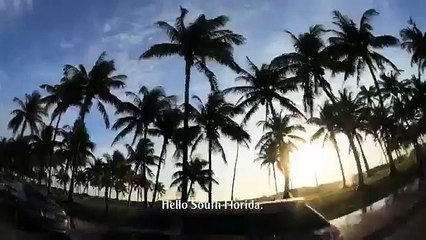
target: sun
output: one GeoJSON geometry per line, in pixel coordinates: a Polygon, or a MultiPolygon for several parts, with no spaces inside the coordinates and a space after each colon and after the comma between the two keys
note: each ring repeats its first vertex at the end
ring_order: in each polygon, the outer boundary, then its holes
{"type": "Polygon", "coordinates": [[[304,143],[298,145],[298,149],[291,153],[290,157],[291,167],[291,179],[293,187],[308,186],[316,186],[318,182],[320,185],[321,183],[318,175],[324,171],[323,164],[326,159],[330,157],[330,150],[326,147],[323,148],[321,143],[304,143]]]}

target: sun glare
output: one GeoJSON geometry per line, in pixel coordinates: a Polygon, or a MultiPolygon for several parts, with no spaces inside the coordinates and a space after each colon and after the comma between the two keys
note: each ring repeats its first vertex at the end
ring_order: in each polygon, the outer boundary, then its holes
{"type": "Polygon", "coordinates": [[[291,153],[291,178],[293,187],[308,186],[314,186],[317,184],[317,180],[321,185],[321,180],[319,176],[325,169],[323,170],[324,162],[330,155],[329,149],[326,147],[322,148],[322,144],[318,143],[305,143],[299,145],[297,150],[291,153]]]}

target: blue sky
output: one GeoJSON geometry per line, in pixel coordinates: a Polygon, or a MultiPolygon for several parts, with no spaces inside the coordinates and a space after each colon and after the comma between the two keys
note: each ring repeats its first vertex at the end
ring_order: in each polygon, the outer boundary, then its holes
{"type": "MultiPolygon", "coordinates": [[[[0,136],[8,136],[7,123],[9,119],[8,113],[15,107],[12,103],[12,98],[16,96],[20,97],[36,89],[43,83],[56,83],[60,78],[63,64],[83,64],[90,68],[101,52],[106,51],[108,55],[116,61],[118,73],[128,75],[128,90],[137,91],[141,85],[154,86],[163,85],[168,93],[181,96],[183,89],[183,62],[177,58],[137,61],[138,56],[152,44],[165,39],[165,35],[158,31],[152,24],[158,20],[173,21],[179,13],[179,4],[190,10],[189,20],[203,12],[210,18],[223,13],[231,18],[228,28],[242,34],[247,38],[247,43],[235,49],[235,58],[244,68],[246,55],[258,64],[269,61],[273,57],[292,49],[289,38],[283,31],[289,30],[295,33],[306,31],[311,24],[318,23],[331,28],[331,11],[336,9],[358,21],[364,10],[375,7],[381,14],[372,22],[378,34],[389,34],[398,35],[399,30],[405,25],[411,15],[420,25],[426,20],[422,11],[426,4],[420,0],[407,2],[403,0],[361,0],[357,1],[325,0],[318,1],[308,0],[289,1],[267,0],[260,1],[226,0],[215,1],[131,0],[75,1],[55,0],[0,0],[0,136]]],[[[236,195],[241,198],[273,193],[273,187],[268,183],[267,170],[260,170],[259,165],[251,162],[255,157],[255,149],[243,150],[239,168],[241,172],[237,179],[236,195]]],[[[327,146],[321,150],[321,143],[315,147],[327,158],[320,162],[310,159],[309,148],[303,153],[297,153],[299,161],[294,163],[298,176],[295,176],[294,185],[306,185],[313,184],[312,171],[303,167],[313,165],[308,161],[313,161],[318,168],[320,182],[339,180],[334,152],[327,146]]],[[[229,196],[232,169],[235,147],[225,140],[225,147],[229,160],[229,166],[224,165],[221,160],[215,159],[214,169],[221,185],[215,188],[215,195],[218,200],[229,196]]],[[[96,153],[110,152],[122,146],[109,147],[115,133],[105,129],[97,112],[93,111],[86,121],[92,137],[97,144],[96,153]]],[[[399,49],[390,49],[383,52],[402,69],[406,70],[402,76],[409,76],[412,72],[410,67],[408,54],[399,49]]],[[[194,72],[190,93],[205,97],[209,90],[204,77],[194,72]]],[[[212,68],[218,76],[221,87],[231,86],[235,75],[222,67],[212,64],[212,68]]],[[[373,165],[379,163],[380,156],[373,143],[368,143],[367,151],[373,165]]],[[[260,130],[255,127],[256,119],[249,124],[249,130],[253,137],[253,142],[257,142],[260,130]]],[[[169,161],[161,179],[168,185],[173,162],[169,161]]],[[[348,172],[354,173],[353,159],[345,153],[345,164],[348,172]]],[[[330,79],[337,92],[342,86],[342,76],[330,79]]],[[[65,117],[64,123],[72,123],[77,110],[71,110],[65,117]]],[[[372,79],[365,73],[361,83],[370,84],[372,79]]],[[[356,87],[351,79],[344,85],[356,91],[356,87]]],[[[346,152],[346,140],[342,137],[339,142],[346,152]]],[[[301,98],[297,93],[291,96],[299,104],[301,98]]],[[[202,200],[205,194],[200,192],[199,196],[202,200]]],[[[200,149],[200,154],[205,156],[204,151],[200,149]]],[[[258,118],[264,113],[259,111],[258,118]]]]}

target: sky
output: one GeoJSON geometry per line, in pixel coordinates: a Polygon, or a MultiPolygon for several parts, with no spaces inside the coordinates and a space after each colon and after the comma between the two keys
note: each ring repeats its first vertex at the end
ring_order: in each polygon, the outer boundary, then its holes
{"type": "MultiPolygon", "coordinates": [[[[94,1],[76,0],[72,1],[58,0],[0,0],[0,136],[11,136],[6,124],[10,119],[10,111],[16,107],[12,101],[13,97],[21,97],[35,90],[43,83],[56,84],[61,77],[63,64],[83,64],[89,69],[104,50],[116,62],[118,74],[128,75],[126,90],[137,91],[143,85],[150,87],[163,86],[168,94],[174,94],[183,100],[184,67],[182,59],[175,57],[166,59],[138,60],[139,55],[155,43],[166,41],[166,35],[155,27],[154,23],[159,20],[171,22],[179,15],[180,4],[189,10],[188,19],[193,19],[203,12],[208,18],[224,14],[232,19],[226,27],[247,37],[246,45],[235,47],[235,60],[244,68],[246,55],[256,64],[268,63],[273,57],[292,50],[290,38],[283,30],[288,30],[296,34],[304,32],[313,24],[322,24],[327,28],[332,28],[331,12],[337,9],[357,22],[365,10],[374,8],[381,13],[372,21],[376,34],[391,34],[397,36],[411,16],[421,27],[426,18],[422,11],[426,5],[422,0],[407,1],[403,0],[360,0],[356,1],[330,0],[313,1],[309,0],[290,1],[286,0],[218,0],[212,1],[190,0],[112,0],[94,1]]],[[[300,144],[298,151],[292,154],[292,187],[315,185],[315,174],[320,183],[341,180],[336,154],[327,142],[322,148],[322,142],[300,144]]],[[[235,196],[240,199],[273,194],[274,190],[273,182],[268,176],[268,170],[253,162],[256,157],[254,146],[262,133],[255,123],[265,115],[261,108],[247,127],[252,137],[252,146],[248,149],[241,148],[236,181],[235,196]]],[[[228,161],[228,166],[216,155],[213,159],[213,169],[220,186],[214,186],[214,200],[229,199],[232,179],[232,167],[235,161],[236,145],[224,139],[223,143],[228,161]]],[[[100,115],[94,108],[86,121],[92,139],[96,144],[95,154],[100,155],[118,149],[123,150],[123,144],[130,142],[129,137],[111,148],[111,143],[116,133],[105,128],[100,115]]],[[[408,77],[414,72],[410,65],[409,55],[399,48],[382,51],[403,71],[401,78],[408,77]]],[[[205,99],[210,90],[205,77],[193,71],[190,95],[195,94],[205,99]]],[[[218,77],[220,88],[233,86],[236,75],[223,67],[213,64],[209,64],[218,77]]],[[[338,141],[342,152],[345,170],[348,175],[355,173],[354,157],[348,154],[348,143],[344,136],[339,136],[338,141]]],[[[382,163],[385,159],[370,138],[364,144],[367,157],[372,166],[382,163]]],[[[343,76],[329,77],[335,92],[346,87],[356,92],[358,88],[353,78],[343,82],[343,76]]],[[[160,180],[168,186],[175,161],[171,159],[171,147],[160,180]]],[[[71,109],[64,117],[63,124],[72,124],[77,114],[77,109],[71,109]]],[[[361,84],[372,84],[371,78],[367,73],[362,75],[361,84]]],[[[301,107],[301,94],[291,94],[291,98],[301,107]]],[[[207,159],[206,148],[201,147],[197,154],[207,159]]],[[[208,194],[198,191],[196,198],[204,201],[208,194]]],[[[166,198],[175,198],[175,188],[167,192],[166,198]]],[[[308,126],[307,133],[301,134],[307,138],[316,128],[308,126]]],[[[111,120],[115,120],[113,108],[107,107],[111,120]]],[[[282,176],[278,174],[279,190],[283,188],[282,176]]],[[[158,153],[160,145],[159,139],[154,139],[158,153]]],[[[316,106],[326,99],[322,97],[316,101],[316,106]]],[[[125,101],[123,92],[116,92],[125,101]]],[[[231,96],[230,101],[237,99],[231,96]]]]}

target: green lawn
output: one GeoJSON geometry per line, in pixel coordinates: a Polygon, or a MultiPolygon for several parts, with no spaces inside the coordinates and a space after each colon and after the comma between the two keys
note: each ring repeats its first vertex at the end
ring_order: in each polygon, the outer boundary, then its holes
{"type": "MultiPolygon", "coordinates": [[[[333,219],[359,209],[376,201],[384,197],[413,180],[416,176],[415,171],[415,161],[411,157],[397,163],[397,167],[399,174],[395,177],[391,179],[388,175],[389,171],[387,165],[377,166],[371,170],[375,173],[370,177],[366,177],[367,188],[358,190],[354,186],[345,188],[341,188],[341,182],[323,184],[318,187],[305,187],[293,190],[293,195],[304,198],[306,202],[322,214],[328,219],[333,219]]],[[[103,198],[93,197],[86,198],[79,195],[75,195],[75,203],[69,203],[65,200],[65,196],[58,193],[54,195],[59,204],[61,204],[70,215],[84,220],[107,224],[121,224],[126,222],[126,220],[138,214],[142,209],[141,203],[132,202],[131,206],[128,209],[126,201],[110,200],[110,208],[108,216],[105,215],[105,204],[103,198]]],[[[280,197],[274,196],[257,198],[257,201],[273,200],[280,197]]]]}

